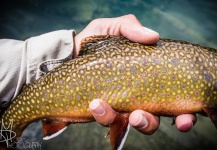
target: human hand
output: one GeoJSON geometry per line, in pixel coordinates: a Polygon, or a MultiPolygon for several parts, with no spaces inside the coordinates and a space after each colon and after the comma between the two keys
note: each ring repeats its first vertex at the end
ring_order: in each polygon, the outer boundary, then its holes
{"type": "MultiPolygon", "coordinates": [[[[75,45],[74,56],[77,56],[79,52],[79,47],[82,39],[89,36],[96,35],[122,35],[131,40],[137,42],[147,44],[151,44],[156,42],[159,38],[159,34],[152,30],[142,26],[142,24],[138,21],[136,17],[132,15],[128,15],[115,18],[108,18],[96,19],[89,23],[85,29],[75,36],[75,45]]],[[[139,131],[145,134],[151,134],[155,132],[159,126],[160,122],[159,117],[153,115],[147,112],[140,110],[136,110],[131,113],[129,117],[129,121],[130,125],[139,131]]],[[[101,100],[93,100],[90,104],[90,109],[97,122],[102,125],[107,126],[113,122],[115,117],[116,113],[111,107],[101,100]]],[[[190,130],[196,121],[196,117],[191,114],[184,114],[176,117],[175,123],[179,131],[186,132],[190,130]]]]}
{"type": "MultiPolygon", "coordinates": [[[[160,124],[160,120],[158,116],[155,116],[149,113],[142,110],[136,110],[132,112],[129,117],[129,124],[141,133],[149,135],[154,133],[158,128],[160,124]]],[[[95,99],[90,103],[89,108],[97,122],[104,126],[109,126],[114,120],[117,113],[117,112],[110,107],[107,103],[100,99],[95,99]]],[[[192,114],[182,114],[184,115],[180,115],[175,118],[175,123],[177,127],[178,130],[182,132],[186,132],[190,130],[196,122],[196,116],[192,114]]]]}
{"type": "Polygon", "coordinates": [[[90,36],[97,35],[114,35],[118,36],[121,35],[127,38],[132,41],[147,44],[151,44],[156,42],[159,38],[159,34],[156,32],[152,30],[142,26],[142,25],[137,19],[134,15],[126,15],[121,17],[113,18],[104,18],[96,19],[90,22],[80,33],[75,36],[75,42],[74,52],[73,56],[76,57],[77,56],[79,52],[80,44],[83,38],[90,36]]]}

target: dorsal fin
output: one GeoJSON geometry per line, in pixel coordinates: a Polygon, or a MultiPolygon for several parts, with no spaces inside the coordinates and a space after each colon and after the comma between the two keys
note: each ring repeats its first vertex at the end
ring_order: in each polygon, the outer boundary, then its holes
{"type": "Polygon", "coordinates": [[[118,36],[120,37],[117,36],[105,35],[95,35],[97,36],[92,36],[82,39],[80,46],[80,49],[78,57],[79,56],[83,56],[81,55],[96,53],[98,51],[100,51],[100,49],[102,46],[106,46],[109,42],[111,39],[116,38],[118,39],[122,37],[118,36]]]}

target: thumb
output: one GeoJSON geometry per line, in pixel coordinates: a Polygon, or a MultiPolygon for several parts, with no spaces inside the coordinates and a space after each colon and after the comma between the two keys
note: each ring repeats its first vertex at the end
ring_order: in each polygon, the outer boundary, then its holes
{"type": "Polygon", "coordinates": [[[159,39],[159,33],[143,26],[142,25],[137,18],[133,15],[127,15],[120,17],[123,19],[118,19],[123,22],[120,25],[120,31],[122,35],[131,40],[135,42],[137,42],[147,44],[151,44],[156,43],[159,39]]]}
{"type": "Polygon", "coordinates": [[[108,126],[109,125],[113,122],[115,117],[117,113],[107,104],[102,100],[98,99],[96,99],[92,101],[91,102],[89,106],[89,108],[92,114],[97,122],[104,126],[108,126]]]}

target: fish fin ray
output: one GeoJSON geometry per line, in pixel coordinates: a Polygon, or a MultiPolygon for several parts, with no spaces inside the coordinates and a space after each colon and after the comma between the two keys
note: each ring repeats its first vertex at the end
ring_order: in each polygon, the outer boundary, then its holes
{"type": "Polygon", "coordinates": [[[128,124],[126,128],[125,132],[119,145],[117,149],[117,150],[121,150],[125,142],[129,132],[130,128],[130,124],[128,124]]]}
{"type": "Polygon", "coordinates": [[[118,114],[115,119],[113,123],[110,126],[109,137],[110,135],[110,142],[112,146],[112,150],[120,150],[123,146],[127,137],[129,130],[130,127],[128,123],[128,115],[129,117],[128,113],[126,117],[126,114],[118,114]]]}
{"type": "Polygon", "coordinates": [[[110,132],[109,130],[105,136],[103,137],[106,138],[109,136],[110,132]]]}
{"type": "Polygon", "coordinates": [[[210,118],[211,120],[214,124],[217,129],[217,107],[203,107],[203,109],[207,114],[210,118]]]}
{"type": "Polygon", "coordinates": [[[44,138],[43,139],[47,140],[57,136],[58,135],[64,131],[70,123],[66,122],[55,121],[51,120],[43,119],[45,120],[41,120],[44,134],[44,138]]]}
{"type": "Polygon", "coordinates": [[[53,134],[43,137],[43,140],[49,140],[53,138],[58,136],[59,135],[66,129],[68,128],[66,127],[63,128],[53,134]]]}

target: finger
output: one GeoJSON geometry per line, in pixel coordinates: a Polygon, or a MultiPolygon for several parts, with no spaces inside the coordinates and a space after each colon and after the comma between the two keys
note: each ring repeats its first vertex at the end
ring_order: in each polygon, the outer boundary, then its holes
{"type": "Polygon", "coordinates": [[[108,126],[109,125],[113,122],[116,115],[116,112],[107,104],[102,100],[98,99],[93,100],[90,104],[89,107],[89,108],[94,117],[97,122],[104,126],[108,126]]]}
{"type": "Polygon", "coordinates": [[[186,132],[190,131],[193,126],[196,122],[196,120],[197,120],[195,115],[191,114],[185,114],[177,116],[175,122],[178,130],[182,132],[186,132]]]}
{"type": "Polygon", "coordinates": [[[117,36],[122,35],[131,40],[135,42],[137,42],[147,44],[151,44],[156,43],[159,39],[159,33],[156,32],[148,28],[142,26],[142,25],[134,15],[126,15],[121,17],[113,18],[102,18],[96,19],[90,22],[79,34],[75,36],[75,47],[76,51],[74,51],[76,57],[79,50],[79,46],[81,41],[84,37],[86,37],[94,35],[115,35],[117,36]]]}
{"type": "Polygon", "coordinates": [[[159,122],[159,117],[155,116],[154,116],[151,114],[142,110],[136,110],[132,112],[129,117],[129,121],[130,125],[142,133],[147,134],[149,135],[154,133],[158,128],[160,123],[159,122]]]}
{"type": "Polygon", "coordinates": [[[122,19],[119,19],[120,23],[120,34],[133,41],[136,42],[147,44],[151,44],[156,43],[159,39],[159,33],[156,32],[150,29],[143,26],[142,25],[134,15],[128,15],[120,17],[122,19]]]}

